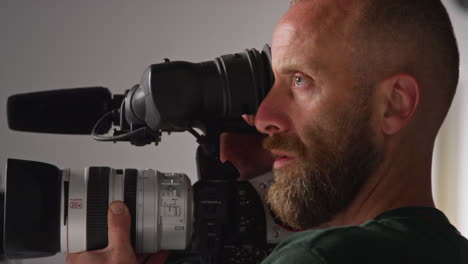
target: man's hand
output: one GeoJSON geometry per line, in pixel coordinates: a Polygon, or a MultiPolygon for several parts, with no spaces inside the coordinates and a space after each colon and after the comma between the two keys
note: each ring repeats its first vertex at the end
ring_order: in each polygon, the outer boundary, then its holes
{"type": "MultiPolygon", "coordinates": [[[[266,136],[259,134],[222,133],[221,137],[220,158],[222,162],[229,160],[236,167],[240,174],[240,180],[247,180],[260,175],[272,169],[273,162],[274,160],[270,152],[266,150],[262,147],[262,140],[266,136]]],[[[251,115],[242,115],[243,118],[249,125],[254,126],[255,117],[251,115]]]]}
{"type": "Polygon", "coordinates": [[[262,148],[262,141],[264,136],[257,134],[224,133],[221,136],[221,147],[220,158],[222,162],[229,160],[236,167],[240,174],[239,180],[248,180],[264,173],[272,169],[273,159],[269,151],[262,148]]]}
{"type": "Polygon", "coordinates": [[[130,239],[131,216],[127,207],[123,202],[116,201],[111,204],[108,211],[108,232],[109,244],[105,249],[67,255],[67,264],[135,264],[139,263],[152,264],[159,264],[164,263],[167,257],[168,253],[167,251],[161,251],[154,255],[144,254],[137,257],[131,244],[130,239]]]}
{"type": "Polygon", "coordinates": [[[138,263],[130,241],[130,230],[131,218],[128,209],[124,203],[120,202],[113,202],[109,208],[108,213],[108,233],[109,243],[106,248],[99,250],[67,255],[67,264],[134,264],[138,263]]]}

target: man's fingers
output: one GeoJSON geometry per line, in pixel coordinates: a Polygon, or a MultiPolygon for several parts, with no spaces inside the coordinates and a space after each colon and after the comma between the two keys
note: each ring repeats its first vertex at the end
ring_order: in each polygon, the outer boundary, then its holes
{"type": "Polygon", "coordinates": [[[165,263],[168,257],[169,253],[170,252],[166,250],[162,250],[158,252],[148,257],[150,258],[146,259],[145,264],[161,264],[165,263]]]}
{"type": "Polygon", "coordinates": [[[117,201],[112,203],[109,208],[108,213],[108,229],[109,247],[113,249],[131,248],[130,235],[131,217],[128,209],[126,205],[122,202],[117,201]]]}
{"type": "Polygon", "coordinates": [[[144,254],[137,254],[136,256],[138,264],[139,263],[143,263],[147,264],[146,261],[150,256],[150,254],[146,253],[144,254]]]}
{"type": "Polygon", "coordinates": [[[251,126],[255,126],[255,116],[253,115],[242,115],[242,117],[246,122],[248,124],[251,126]]]}
{"type": "Polygon", "coordinates": [[[138,263],[130,241],[130,231],[131,219],[129,211],[125,204],[121,202],[113,202],[110,206],[108,212],[108,234],[109,244],[107,248],[103,249],[78,253],[67,255],[67,264],[96,264],[100,263],[125,264],[136,264],[138,263]]]}
{"type": "Polygon", "coordinates": [[[66,263],[68,264],[72,264],[77,263],[78,258],[79,258],[78,254],[67,254],[66,259],[66,263]]]}

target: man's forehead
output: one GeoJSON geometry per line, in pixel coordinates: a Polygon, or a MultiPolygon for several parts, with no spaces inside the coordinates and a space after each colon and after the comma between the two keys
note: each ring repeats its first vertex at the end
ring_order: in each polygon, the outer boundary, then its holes
{"type": "Polygon", "coordinates": [[[330,30],[322,30],[327,25],[324,21],[328,19],[324,13],[327,12],[320,12],[316,15],[311,12],[310,9],[315,10],[320,8],[313,2],[309,2],[313,4],[305,3],[304,4],[308,5],[304,7],[302,3],[299,3],[292,7],[284,16],[276,27],[272,39],[272,45],[273,59],[277,62],[281,61],[285,62],[290,60],[289,56],[293,53],[300,53],[302,58],[310,53],[304,51],[314,50],[316,46],[320,46],[330,38],[330,30]]]}
{"type": "Polygon", "coordinates": [[[353,30],[356,18],[358,4],[351,5],[352,2],[356,3],[358,1],[350,0],[346,1],[334,0],[303,0],[293,5],[283,17],[278,24],[273,34],[272,45],[273,59],[276,61],[288,59],[279,57],[289,56],[291,52],[301,52],[301,56],[309,55],[313,56],[313,54],[304,54],[304,51],[310,51],[333,46],[337,49],[347,41],[343,41],[343,38],[347,38],[353,30]]]}
{"type": "Polygon", "coordinates": [[[276,28],[273,34],[272,44],[273,44],[275,48],[284,47],[284,46],[288,46],[293,43],[292,42],[296,40],[300,40],[301,36],[301,35],[298,29],[295,25],[287,23],[280,23],[276,28]]]}
{"type": "Polygon", "coordinates": [[[293,25],[285,23],[278,26],[273,36],[272,47],[272,61],[276,71],[286,73],[305,65],[307,65],[310,70],[318,71],[319,67],[319,63],[313,55],[313,52],[307,52],[310,48],[314,46],[313,40],[309,36],[293,25]]]}
{"type": "Polygon", "coordinates": [[[274,31],[281,30],[294,32],[297,34],[298,32],[312,34],[323,32],[327,32],[340,31],[354,20],[359,12],[360,7],[365,1],[349,0],[303,0],[291,6],[290,8],[282,18],[274,31]]]}

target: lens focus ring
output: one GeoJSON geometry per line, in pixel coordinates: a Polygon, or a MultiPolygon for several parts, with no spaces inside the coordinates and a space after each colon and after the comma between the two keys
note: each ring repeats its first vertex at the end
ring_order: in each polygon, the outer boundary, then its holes
{"type": "Polygon", "coordinates": [[[125,169],[124,192],[124,202],[128,207],[131,217],[132,221],[131,230],[131,240],[133,247],[135,247],[136,223],[135,224],[136,214],[136,207],[137,179],[138,171],[135,169],[125,169]]]}
{"type": "Polygon", "coordinates": [[[105,248],[108,243],[108,234],[107,215],[109,191],[109,184],[110,168],[106,167],[90,167],[89,172],[87,194],[87,232],[86,236],[87,240],[87,250],[93,250],[105,248]]]}

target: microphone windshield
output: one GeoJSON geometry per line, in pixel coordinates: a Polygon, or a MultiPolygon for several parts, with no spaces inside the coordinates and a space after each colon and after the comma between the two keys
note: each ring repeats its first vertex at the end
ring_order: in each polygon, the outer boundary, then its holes
{"type": "MultiPolygon", "coordinates": [[[[91,134],[93,128],[97,121],[107,113],[112,110],[112,95],[107,88],[99,87],[91,87],[89,88],[79,88],[37,92],[13,95],[8,98],[7,106],[8,124],[10,129],[20,131],[44,133],[71,134],[91,134]]],[[[101,124],[98,132],[102,133],[110,130],[112,123],[111,119],[107,119],[106,123],[101,124]]]]}

